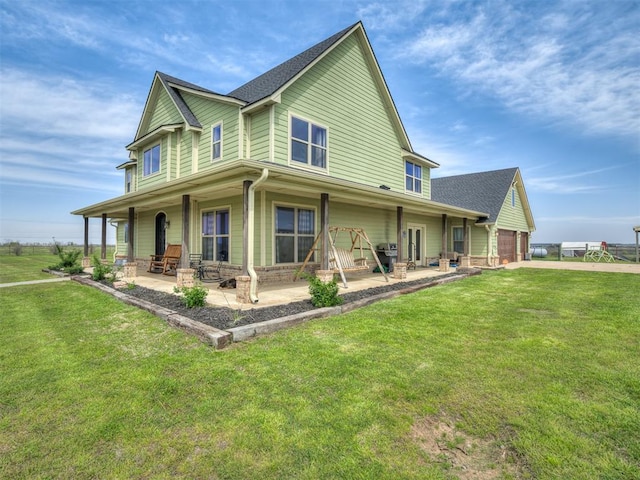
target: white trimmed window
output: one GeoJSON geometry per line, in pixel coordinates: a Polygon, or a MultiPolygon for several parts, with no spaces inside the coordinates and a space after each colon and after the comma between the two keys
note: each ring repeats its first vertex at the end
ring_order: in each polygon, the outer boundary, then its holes
{"type": "Polygon", "coordinates": [[[409,161],[405,161],[405,176],[406,182],[405,187],[407,192],[411,192],[419,194],[423,193],[422,192],[422,167],[419,165],[409,161]]]}
{"type": "Polygon", "coordinates": [[[212,150],[212,160],[218,160],[222,158],[222,124],[220,123],[212,126],[211,136],[212,140],[211,152],[212,150]]]}
{"type": "Polygon", "coordinates": [[[144,151],[143,164],[143,176],[151,175],[160,171],[160,144],[158,144],[144,151]]]}
{"type": "Polygon", "coordinates": [[[202,213],[202,259],[212,261],[229,261],[229,223],[230,217],[228,208],[219,210],[209,211],[202,213]]]}
{"type": "MultiPolygon", "coordinates": [[[[311,209],[306,209],[302,208],[278,206],[276,207],[275,222],[275,255],[276,263],[299,263],[303,262],[311,247],[315,238],[315,211],[311,209]]],[[[313,255],[310,260],[314,261],[313,255]]]]}
{"type": "Polygon", "coordinates": [[[132,190],[133,173],[133,169],[128,167],[125,171],[125,193],[130,193],[132,190]]]}
{"type": "Polygon", "coordinates": [[[327,129],[323,127],[297,117],[292,116],[290,132],[291,138],[291,161],[298,163],[323,169],[327,169],[327,129]]]}
{"type": "Polygon", "coordinates": [[[464,253],[464,231],[463,227],[453,227],[453,251],[460,253],[464,253]]]}
{"type": "Polygon", "coordinates": [[[514,207],[516,206],[516,191],[514,187],[512,187],[511,192],[511,206],[514,207]]]}

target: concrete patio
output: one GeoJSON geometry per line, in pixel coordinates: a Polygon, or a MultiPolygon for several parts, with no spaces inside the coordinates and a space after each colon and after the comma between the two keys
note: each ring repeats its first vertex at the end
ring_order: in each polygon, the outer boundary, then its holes
{"type": "MultiPolygon", "coordinates": [[[[436,267],[420,267],[408,271],[405,279],[401,280],[394,278],[393,273],[388,274],[388,284],[380,273],[359,274],[347,276],[348,288],[343,287],[342,282],[338,283],[341,294],[372,288],[385,286],[394,283],[411,281],[426,278],[434,278],[456,272],[456,268],[452,268],[447,272],[442,272],[436,267]]],[[[258,284],[258,294],[259,302],[251,305],[252,309],[282,304],[309,299],[308,282],[302,278],[294,282],[262,285],[258,284]]],[[[138,271],[137,276],[127,281],[140,286],[169,293],[174,293],[173,289],[176,284],[176,277],[160,274],[138,271]]],[[[206,300],[209,305],[216,306],[229,307],[235,309],[249,306],[249,304],[241,304],[236,301],[236,289],[218,289],[218,282],[202,282],[203,286],[210,290],[206,300]]]]}

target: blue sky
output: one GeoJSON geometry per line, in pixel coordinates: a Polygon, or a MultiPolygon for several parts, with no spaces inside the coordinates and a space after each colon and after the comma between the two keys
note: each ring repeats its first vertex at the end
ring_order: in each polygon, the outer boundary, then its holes
{"type": "MultiPolygon", "coordinates": [[[[132,141],[156,69],[223,94],[361,19],[415,151],[441,164],[434,177],[520,166],[537,227],[532,242],[591,241],[634,243],[633,225],[640,225],[640,1],[420,1],[222,1],[30,1],[0,0],[0,240],[82,242],[84,221],[68,212],[122,194],[123,174],[114,168],[128,159],[124,146],[132,141]]],[[[91,220],[91,242],[99,242],[99,221],[91,220]]]]}

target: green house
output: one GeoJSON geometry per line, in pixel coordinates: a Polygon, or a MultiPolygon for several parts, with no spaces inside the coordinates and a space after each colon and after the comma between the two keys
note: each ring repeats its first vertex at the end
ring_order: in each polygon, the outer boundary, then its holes
{"type": "MultiPolygon", "coordinates": [[[[123,195],[71,212],[85,217],[85,238],[88,238],[88,218],[101,218],[104,239],[107,221],[117,224],[117,255],[145,270],[152,254],[162,254],[168,244],[182,244],[182,266],[186,268],[189,254],[200,254],[204,262],[221,263],[225,278],[249,274],[262,283],[290,280],[309,255],[308,269],[327,269],[328,227],[364,228],[372,244],[397,244],[398,260],[425,266],[441,258],[465,258],[468,265],[496,265],[503,260],[520,261],[528,251],[529,235],[535,228],[519,170],[510,168],[508,175],[481,174],[432,180],[431,171],[440,165],[412,148],[362,24],[358,22],[225,95],[156,71],[134,140],[127,146],[129,160],[116,167],[123,172],[123,195]],[[499,196],[491,205],[483,200],[486,191],[499,196]],[[438,193],[456,191],[455,182],[464,179],[458,196],[438,193]],[[309,253],[317,237],[319,247],[309,253]]],[[[349,235],[335,239],[350,249],[349,235]]],[[[364,251],[371,261],[373,252],[364,251]]]]}

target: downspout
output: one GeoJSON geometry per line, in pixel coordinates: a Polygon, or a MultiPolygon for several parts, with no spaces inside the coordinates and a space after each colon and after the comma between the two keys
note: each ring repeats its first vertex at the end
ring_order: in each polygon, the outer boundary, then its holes
{"type": "Polygon", "coordinates": [[[248,187],[248,201],[247,236],[248,238],[247,243],[248,247],[247,252],[247,270],[250,277],[249,297],[252,303],[257,303],[259,300],[257,294],[257,283],[258,277],[253,267],[254,261],[254,229],[255,189],[267,179],[269,172],[267,168],[264,168],[260,177],[248,187]]]}

